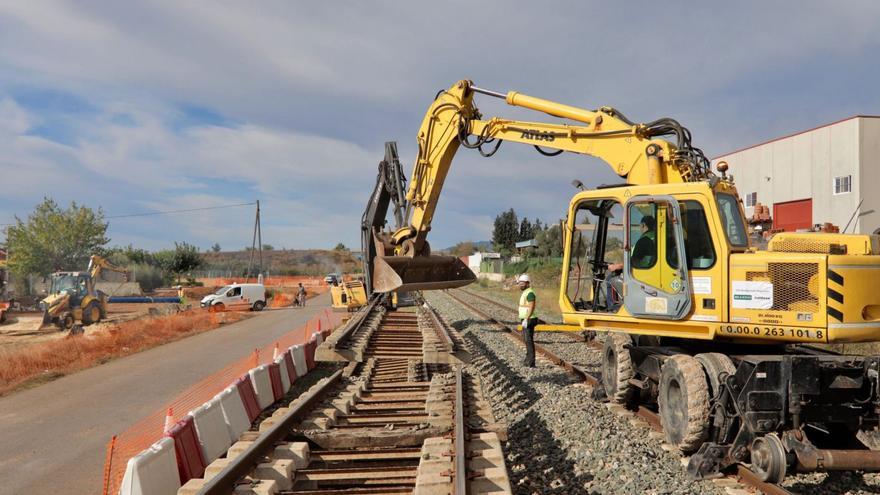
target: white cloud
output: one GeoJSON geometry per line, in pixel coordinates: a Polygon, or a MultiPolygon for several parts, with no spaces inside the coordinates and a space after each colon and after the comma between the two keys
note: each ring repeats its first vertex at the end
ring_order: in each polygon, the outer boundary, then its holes
{"type": "MultiPolygon", "coordinates": [[[[511,89],[587,107],[614,105],[636,121],[671,115],[690,127],[698,143],[710,156],[780,132],[803,129],[853,109],[870,113],[880,102],[875,79],[849,78],[845,70],[869,70],[880,41],[875,27],[880,16],[880,3],[807,1],[793,6],[744,1],[733,4],[620,4],[606,2],[526,3],[452,1],[438,5],[394,2],[177,2],[71,2],[53,1],[0,4],[0,170],[4,184],[0,220],[29,210],[45,194],[104,206],[109,214],[264,199],[266,230],[271,244],[303,247],[358,242],[357,225],[386,140],[398,140],[407,175],[412,162],[416,130],[435,91],[467,77],[481,86],[504,91],[511,89]],[[52,108],[28,109],[6,96],[22,86],[74,93],[98,109],[76,121],[72,139],[62,144],[30,134],[36,126],[56,124],[52,108]],[[229,120],[229,125],[204,122],[179,126],[180,105],[199,105],[229,120]]],[[[466,237],[487,238],[495,213],[511,205],[527,216],[551,220],[563,216],[573,177],[592,185],[617,181],[605,167],[582,157],[543,158],[526,148],[508,144],[491,160],[463,148],[449,177],[431,237],[441,247],[466,237]]],[[[113,225],[114,240],[145,242],[155,236],[154,247],[189,238],[205,247],[214,241],[238,246],[248,234],[250,213],[221,210],[223,215],[211,213],[126,220],[113,225]]],[[[481,97],[484,114],[543,119],[481,97]]]]}

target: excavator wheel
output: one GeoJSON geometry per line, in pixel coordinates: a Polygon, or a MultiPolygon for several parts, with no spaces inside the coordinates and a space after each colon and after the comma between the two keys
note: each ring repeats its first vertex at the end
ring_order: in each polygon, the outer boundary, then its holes
{"type": "Polygon", "coordinates": [[[683,354],[677,354],[666,359],[661,370],[658,399],[661,422],[667,442],[678,447],[685,454],[696,452],[707,438],[709,427],[709,386],[704,369],[698,360],[691,356],[683,354]]]}
{"type": "Polygon", "coordinates": [[[620,333],[607,333],[605,340],[602,361],[602,382],[606,395],[612,403],[623,404],[627,402],[631,395],[633,388],[629,381],[634,375],[633,365],[630,353],[627,347],[631,343],[631,339],[628,335],[620,333]]]}
{"type": "Polygon", "coordinates": [[[700,362],[707,374],[710,388],[709,389],[710,399],[718,396],[722,381],[722,375],[728,376],[736,373],[736,368],[731,359],[726,355],[719,353],[702,353],[694,356],[696,360],[700,362]]]}
{"type": "Polygon", "coordinates": [[[75,319],[72,313],[67,312],[61,315],[57,321],[57,325],[59,326],[61,331],[69,331],[74,327],[75,323],[75,319]]]}
{"type": "Polygon", "coordinates": [[[101,320],[101,312],[99,304],[95,301],[92,301],[84,308],[82,318],[84,325],[89,325],[97,323],[101,320]]]}

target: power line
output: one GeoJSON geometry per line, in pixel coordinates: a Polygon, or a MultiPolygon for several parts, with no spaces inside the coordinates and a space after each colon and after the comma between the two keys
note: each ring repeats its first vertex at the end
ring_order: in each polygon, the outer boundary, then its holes
{"type": "MultiPolygon", "coordinates": [[[[107,216],[103,217],[106,219],[113,219],[135,217],[153,216],[171,214],[220,209],[236,207],[257,205],[256,201],[247,203],[222,205],[215,206],[195,208],[172,210],[128,214],[107,216]]],[[[0,224],[0,226],[11,226],[17,224],[11,223],[3,223],[5,224],[0,224]]]]}

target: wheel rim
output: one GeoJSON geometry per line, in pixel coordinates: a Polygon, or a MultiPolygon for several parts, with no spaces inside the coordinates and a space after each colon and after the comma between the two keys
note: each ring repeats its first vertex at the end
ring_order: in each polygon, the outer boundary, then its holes
{"type": "Polygon", "coordinates": [[[100,312],[98,308],[93,306],[90,313],[90,318],[93,323],[99,321],[100,319],[100,312]]]}
{"type": "Polygon", "coordinates": [[[781,482],[785,475],[787,468],[787,462],[783,445],[781,441],[776,434],[772,433],[756,439],[752,442],[751,451],[751,463],[752,469],[758,476],[763,481],[770,483],[777,483],[781,482]]]}

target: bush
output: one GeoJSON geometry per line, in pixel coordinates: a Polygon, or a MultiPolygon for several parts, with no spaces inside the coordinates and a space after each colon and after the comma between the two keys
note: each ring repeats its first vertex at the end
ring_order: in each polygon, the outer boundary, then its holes
{"type": "Polygon", "coordinates": [[[146,264],[135,264],[127,267],[134,276],[136,281],[144,292],[150,292],[164,285],[165,279],[163,271],[158,267],[146,264]]]}

